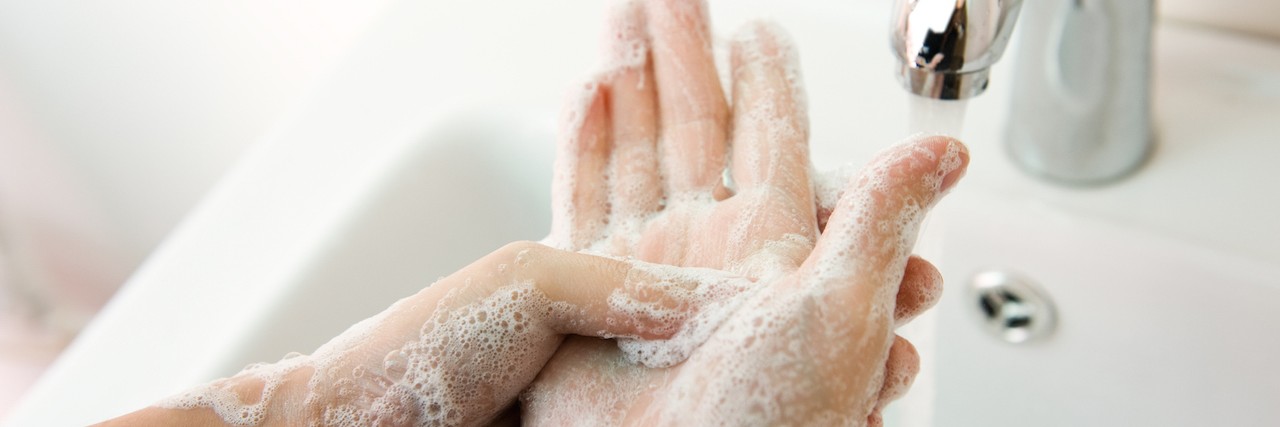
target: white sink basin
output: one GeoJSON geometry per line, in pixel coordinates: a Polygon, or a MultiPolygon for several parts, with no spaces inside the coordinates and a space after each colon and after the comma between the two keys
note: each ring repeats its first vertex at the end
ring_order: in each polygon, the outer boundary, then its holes
{"type": "Polygon", "coordinates": [[[1280,141],[1267,128],[1280,114],[1280,45],[1166,25],[1157,30],[1155,61],[1156,151],[1145,167],[1124,181],[1101,188],[1067,188],[1035,181],[1020,173],[1000,152],[1001,122],[971,109],[973,160],[965,187],[943,204],[923,243],[948,282],[933,324],[925,324],[924,335],[934,337],[932,375],[923,379],[927,393],[912,395],[899,408],[901,417],[936,426],[1275,425],[1279,423],[1280,370],[1271,365],[1280,355],[1280,341],[1273,339],[1280,326],[1280,227],[1274,220],[1280,212],[1271,163],[1280,156],[1280,141]],[[980,326],[978,300],[965,292],[973,275],[986,270],[1009,270],[1039,284],[1057,307],[1057,331],[1042,341],[1013,345],[995,338],[980,326]]]}
{"type": "Polygon", "coordinates": [[[1280,410],[1271,397],[1280,396],[1280,371],[1269,366],[1280,353],[1280,341],[1272,339],[1280,323],[1274,307],[1280,299],[1280,266],[1232,256],[1179,240],[1069,213],[1042,204],[972,193],[957,195],[933,231],[939,247],[935,258],[948,283],[937,314],[935,360],[933,426],[1012,426],[1032,424],[1039,426],[1228,425],[1273,425],[1280,420],[1280,410]],[[979,326],[977,299],[965,293],[969,277],[986,269],[1007,270],[1039,283],[1057,308],[1057,328],[1047,339],[1014,345],[1001,341],[979,326]]]}
{"type": "MultiPolygon", "coordinates": [[[[190,385],[233,373],[249,362],[276,359],[288,351],[309,351],[348,326],[509,240],[542,238],[547,229],[554,121],[564,89],[591,69],[605,5],[587,0],[560,2],[402,2],[393,6],[332,76],[329,84],[232,172],[170,238],[6,420],[14,426],[85,424],[136,409],[190,385]]],[[[913,331],[926,366],[917,388],[892,416],[898,425],[1280,425],[1280,412],[1269,404],[1280,392],[1280,380],[1270,362],[1280,358],[1280,345],[1272,338],[1280,320],[1280,250],[1280,229],[1271,222],[1280,212],[1269,172],[1280,148],[1268,127],[1280,113],[1280,47],[1191,29],[1163,27],[1157,35],[1157,128],[1162,138],[1151,164],[1124,183],[1097,189],[1066,189],[1038,183],[1013,169],[999,144],[1012,59],[994,69],[992,91],[970,103],[967,134],[973,158],[969,176],[929,226],[920,249],[935,259],[950,283],[938,313],[913,331]],[[986,268],[1011,269],[1039,282],[1059,307],[1059,329],[1046,340],[1023,345],[1001,343],[980,330],[962,288],[970,275],[986,268]]],[[[895,81],[886,42],[888,2],[711,2],[715,26],[724,34],[751,17],[770,16],[790,29],[799,46],[810,95],[814,162],[821,169],[866,159],[906,134],[906,97],[895,81]]]]}

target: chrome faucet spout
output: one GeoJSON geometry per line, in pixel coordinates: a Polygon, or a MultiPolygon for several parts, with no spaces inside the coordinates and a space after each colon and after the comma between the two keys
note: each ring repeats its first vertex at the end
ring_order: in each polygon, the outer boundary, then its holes
{"type": "Polygon", "coordinates": [[[951,100],[968,98],[982,93],[987,87],[990,67],[1000,59],[1011,35],[1022,0],[895,0],[890,33],[891,47],[899,59],[898,79],[910,93],[929,98],[951,100]]]}

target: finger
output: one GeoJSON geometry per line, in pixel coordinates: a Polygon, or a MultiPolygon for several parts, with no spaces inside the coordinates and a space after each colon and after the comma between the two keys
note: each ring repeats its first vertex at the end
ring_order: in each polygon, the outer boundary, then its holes
{"type": "MultiPolygon", "coordinates": [[[[385,402],[389,412],[409,418],[392,424],[438,424],[445,419],[470,424],[493,419],[525,389],[555,352],[565,334],[665,338],[676,331],[686,316],[697,308],[681,300],[677,290],[700,285],[678,275],[679,270],[645,268],[628,262],[555,249],[531,242],[519,242],[508,245],[407,298],[316,351],[316,360],[335,360],[342,365],[324,367],[328,379],[351,373],[350,384],[383,396],[395,391],[406,397],[385,402]],[[438,410],[423,414],[411,409],[422,402],[431,402],[438,410]]],[[[349,388],[324,389],[318,397],[322,407],[338,407],[363,416],[372,411],[365,399],[353,399],[349,388]]]]}
{"type": "MultiPolygon", "coordinates": [[[[945,136],[914,139],[886,150],[868,164],[844,193],[814,250],[798,272],[798,284],[817,296],[814,309],[826,318],[828,341],[837,354],[854,356],[829,358],[823,362],[834,367],[833,374],[844,376],[844,382],[864,388],[852,394],[856,400],[872,402],[882,387],[881,369],[889,356],[894,340],[893,328],[896,299],[919,224],[928,208],[957,180],[967,164],[967,151],[961,143],[945,136]]],[[[874,421],[874,408],[866,407],[868,422],[874,421]]]]}
{"type": "Polygon", "coordinates": [[[806,107],[800,81],[797,54],[789,38],[779,26],[765,23],[753,23],[738,32],[732,44],[733,92],[733,132],[732,175],[741,192],[764,188],[775,189],[777,194],[789,196],[791,205],[801,211],[797,215],[804,218],[815,218],[812,190],[809,177],[808,130],[806,107]]]}
{"type": "Polygon", "coordinates": [[[910,342],[900,336],[895,336],[885,366],[884,382],[877,397],[876,406],[868,418],[868,425],[883,425],[882,411],[885,406],[903,396],[910,387],[918,373],[920,365],[918,353],[910,342]]]}
{"type": "Polygon", "coordinates": [[[565,249],[582,249],[597,238],[606,224],[608,212],[608,186],[605,185],[610,149],[610,125],[605,92],[598,83],[593,81],[582,86],[567,104],[562,120],[561,136],[553,180],[553,222],[549,243],[565,249]]]}
{"type": "Polygon", "coordinates": [[[701,1],[655,0],[647,3],[648,22],[653,41],[653,61],[661,126],[660,161],[668,194],[692,192],[712,192],[721,181],[725,160],[728,109],[713,60],[711,39],[705,3],[701,1]]]}
{"type": "Polygon", "coordinates": [[[905,395],[918,373],[920,368],[919,354],[913,345],[907,340],[900,336],[895,336],[885,364],[885,370],[884,383],[879,394],[877,409],[882,408],[889,403],[905,395]]]}
{"type": "Polygon", "coordinates": [[[937,303],[942,294],[943,279],[941,273],[932,264],[920,257],[913,255],[908,259],[904,275],[897,294],[894,312],[895,327],[901,327],[937,303]]]}
{"type": "Polygon", "coordinates": [[[926,212],[963,173],[968,162],[967,149],[960,142],[946,136],[930,136],[917,138],[884,151],[865,168],[845,192],[805,267],[814,277],[814,283],[831,291],[832,302],[884,318],[886,327],[891,326],[889,305],[894,303],[919,226],[926,212]]]}
{"type": "Polygon", "coordinates": [[[612,204],[613,216],[623,218],[636,218],[658,210],[662,192],[662,185],[658,170],[657,146],[657,96],[652,67],[649,58],[649,38],[642,4],[634,1],[615,5],[609,23],[607,54],[612,69],[608,92],[609,110],[612,117],[613,158],[610,165],[612,204]]]}
{"type": "Polygon", "coordinates": [[[548,307],[534,312],[550,329],[558,333],[607,338],[622,337],[650,339],[671,337],[702,305],[714,302],[707,295],[723,295],[728,288],[717,286],[731,279],[728,275],[713,277],[704,271],[700,274],[689,274],[683,269],[596,256],[560,250],[529,242],[505,246],[496,259],[509,261],[488,261],[489,266],[495,263],[511,266],[508,281],[518,282],[529,281],[548,300],[548,307]]]}

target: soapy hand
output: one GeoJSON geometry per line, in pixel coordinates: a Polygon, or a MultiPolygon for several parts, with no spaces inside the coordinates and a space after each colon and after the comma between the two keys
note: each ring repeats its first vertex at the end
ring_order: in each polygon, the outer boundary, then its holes
{"type": "Polygon", "coordinates": [[[497,419],[527,387],[567,334],[650,339],[668,338],[704,307],[701,303],[740,293],[750,282],[718,271],[684,269],[568,252],[529,242],[517,242],[506,246],[354,326],[309,355],[292,354],[273,364],[253,364],[234,376],[197,387],[106,424],[133,425],[232,425],[261,426],[476,425],[497,419]]]}
{"type": "Polygon", "coordinates": [[[892,331],[937,301],[941,276],[926,262],[909,254],[925,211],[962,175],[969,159],[964,145],[945,137],[919,138],[886,150],[845,186],[836,206],[817,206],[810,175],[806,108],[795,50],[778,27],[755,23],[740,31],[731,44],[732,105],[726,101],[713,59],[705,6],[697,2],[666,0],[620,5],[612,16],[607,38],[610,63],[569,105],[557,164],[553,232],[546,242],[562,248],[608,254],[673,265],[721,269],[755,281],[705,334],[679,334],[666,342],[608,341],[573,336],[565,342],[523,399],[524,421],[547,425],[688,424],[767,425],[880,424],[880,408],[903,393],[919,367],[913,347],[892,331]],[[725,185],[721,175],[728,163],[733,185],[725,185]]]}

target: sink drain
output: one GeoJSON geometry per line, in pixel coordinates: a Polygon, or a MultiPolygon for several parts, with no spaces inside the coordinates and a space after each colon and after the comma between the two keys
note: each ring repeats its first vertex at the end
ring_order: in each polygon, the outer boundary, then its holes
{"type": "Polygon", "coordinates": [[[973,311],[977,313],[986,330],[998,338],[1011,343],[1021,343],[1046,337],[1052,333],[1056,320],[1056,314],[1052,303],[1045,292],[1030,281],[1005,271],[994,270],[980,273],[973,277],[970,284],[970,291],[973,311]]]}

